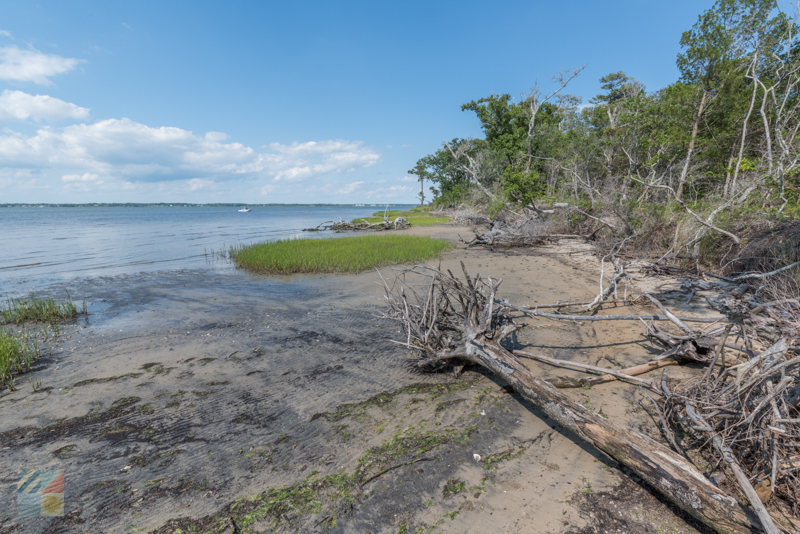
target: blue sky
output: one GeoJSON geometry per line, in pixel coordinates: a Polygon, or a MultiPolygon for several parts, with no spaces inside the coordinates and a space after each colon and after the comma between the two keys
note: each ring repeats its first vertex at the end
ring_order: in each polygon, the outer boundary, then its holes
{"type": "Polygon", "coordinates": [[[0,202],[325,202],[338,203],[415,202],[419,184],[405,173],[419,158],[440,148],[443,139],[482,135],[474,114],[460,111],[460,104],[494,93],[520,94],[538,81],[544,86],[555,71],[588,64],[567,90],[588,100],[599,92],[599,77],[622,69],[654,90],[675,81],[679,38],[713,2],[709,0],[624,0],[377,2],[41,2],[0,0],[0,202]]]}

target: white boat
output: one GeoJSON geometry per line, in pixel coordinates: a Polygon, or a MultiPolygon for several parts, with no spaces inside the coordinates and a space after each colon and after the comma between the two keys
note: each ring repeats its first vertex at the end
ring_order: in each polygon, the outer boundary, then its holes
{"type": "Polygon", "coordinates": [[[238,210],[238,212],[249,212],[252,210],[243,206],[243,207],[238,210]]]}

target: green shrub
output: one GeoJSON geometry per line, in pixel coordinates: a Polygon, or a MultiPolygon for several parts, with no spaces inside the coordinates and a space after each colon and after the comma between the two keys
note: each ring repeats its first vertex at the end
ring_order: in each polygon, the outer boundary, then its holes
{"type": "Polygon", "coordinates": [[[533,171],[526,171],[516,166],[508,166],[503,173],[503,190],[510,200],[524,205],[528,205],[532,203],[534,199],[541,197],[546,192],[546,184],[540,173],[533,171]]]}

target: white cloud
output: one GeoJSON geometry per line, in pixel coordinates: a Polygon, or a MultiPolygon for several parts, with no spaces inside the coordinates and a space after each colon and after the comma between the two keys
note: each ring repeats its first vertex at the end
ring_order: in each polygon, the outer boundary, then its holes
{"type": "MultiPolygon", "coordinates": [[[[229,180],[261,181],[251,193],[265,195],[278,191],[284,196],[289,193],[288,184],[279,186],[277,182],[295,182],[336,174],[343,174],[374,165],[381,155],[360,141],[332,140],[288,144],[272,143],[260,152],[240,143],[230,142],[227,133],[211,131],[201,135],[175,127],[152,127],[124,118],[68,125],[63,127],[45,126],[30,134],[11,129],[2,123],[28,120],[53,122],[66,119],[85,120],[89,118],[89,110],[47,95],[31,95],[21,91],[4,90],[0,95],[0,188],[13,187],[18,193],[30,188],[51,188],[63,192],[97,192],[148,191],[152,194],[173,194],[205,190],[221,191],[219,183],[229,180]],[[33,178],[27,181],[20,179],[28,176],[33,178]]],[[[333,194],[339,186],[343,194],[353,193],[364,181],[325,188],[325,194],[333,194]]],[[[317,182],[310,193],[322,193],[317,182]]],[[[4,73],[5,64],[0,64],[0,78],[4,73]]]]}
{"type": "MultiPolygon", "coordinates": [[[[88,173],[123,178],[129,181],[160,181],[218,177],[225,179],[251,177],[295,181],[332,173],[344,173],[372,165],[380,159],[379,154],[357,142],[336,140],[287,145],[276,144],[268,145],[272,152],[259,153],[241,143],[223,142],[228,136],[217,131],[199,137],[190,131],[172,127],[153,128],[127,119],[109,119],[90,124],[79,124],[58,128],[45,127],[28,136],[6,129],[6,135],[0,134],[0,160],[9,167],[57,170],[69,175],[88,173]]],[[[84,108],[61,108],[78,117],[84,108]]]]}
{"type": "Polygon", "coordinates": [[[49,78],[56,75],[68,72],[84,61],[79,59],[67,58],[52,54],[45,54],[34,49],[23,50],[15,46],[0,47],[0,79],[5,80],[23,82],[32,82],[43,85],[48,85],[52,83],[49,78]]]}
{"type": "Polygon", "coordinates": [[[205,138],[210,141],[224,141],[228,139],[229,135],[222,132],[216,132],[212,131],[205,134],[205,138]]]}
{"type": "Polygon", "coordinates": [[[418,180],[419,179],[414,177],[408,176],[404,176],[404,177],[399,179],[399,181],[404,182],[417,182],[418,180]]]}
{"type": "Polygon", "coordinates": [[[47,95],[32,95],[19,91],[4,90],[0,95],[0,123],[14,121],[21,122],[31,118],[38,122],[42,121],[53,122],[67,119],[84,120],[89,118],[89,110],[47,95]]]}
{"type": "Polygon", "coordinates": [[[338,190],[339,195],[340,194],[350,194],[354,192],[360,185],[364,184],[364,182],[354,182],[349,184],[348,184],[338,190]]]}
{"type": "Polygon", "coordinates": [[[106,188],[105,183],[99,175],[91,173],[84,173],[83,175],[75,174],[62,176],[62,180],[65,184],[66,189],[72,191],[77,191],[88,192],[106,188]]]}
{"type": "Polygon", "coordinates": [[[8,31],[4,30],[0,30],[0,35],[11,38],[13,39],[12,34],[8,31]]]}
{"type": "Polygon", "coordinates": [[[407,186],[392,186],[388,188],[380,188],[366,193],[367,198],[375,198],[379,199],[382,198],[386,199],[395,198],[402,195],[405,195],[414,191],[414,188],[407,186]]]}
{"type": "Polygon", "coordinates": [[[263,186],[260,190],[260,194],[262,195],[266,195],[277,190],[279,186],[275,185],[270,184],[263,186]]]}
{"type": "Polygon", "coordinates": [[[210,186],[214,186],[214,181],[210,180],[203,180],[199,178],[195,178],[187,181],[187,185],[189,185],[189,190],[192,191],[200,190],[210,186]]]}
{"type": "Polygon", "coordinates": [[[299,181],[317,175],[348,172],[373,165],[379,161],[380,155],[358,141],[329,140],[320,142],[294,143],[287,145],[273,143],[268,146],[274,153],[262,155],[258,163],[264,167],[273,169],[275,180],[299,181]]]}
{"type": "Polygon", "coordinates": [[[66,175],[62,176],[62,181],[67,182],[95,182],[100,180],[100,176],[96,174],[86,173],[82,175],[66,175]]]}
{"type": "Polygon", "coordinates": [[[8,165],[82,170],[81,171],[124,176],[131,180],[154,181],[189,178],[201,175],[242,172],[244,168],[259,157],[252,149],[238,143],[224,143],[209,138],[195,136],[189,131],[170,127],[152,128],[127,119],[110,119],[90,124],[71,125],[60,129],[40,128],[34,135],[26,136],[16,133],[0,137],[0,158],[8,165]]]}

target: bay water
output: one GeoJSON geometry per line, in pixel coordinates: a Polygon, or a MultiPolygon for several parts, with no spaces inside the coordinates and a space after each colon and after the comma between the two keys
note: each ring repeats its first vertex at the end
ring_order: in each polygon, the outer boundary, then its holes
{"type": "MultiPolygon", "coordinates": [[[[209,262],[216,252],[237,244],[246,244],[290,238],[342,235],[325,232],[308,233],[301,231],[329,220],[348,220],[368,216],[385,206],[254,206],[249,213],[238,212],[236,207],[52,207],[0,208],[0,298],[19,295],[47,285],[76,279],[168,270],[219,267],[219,263],[209,262]]],[[[408,209],[408,205],[390,205],[390,209],[408,209]]]]}

